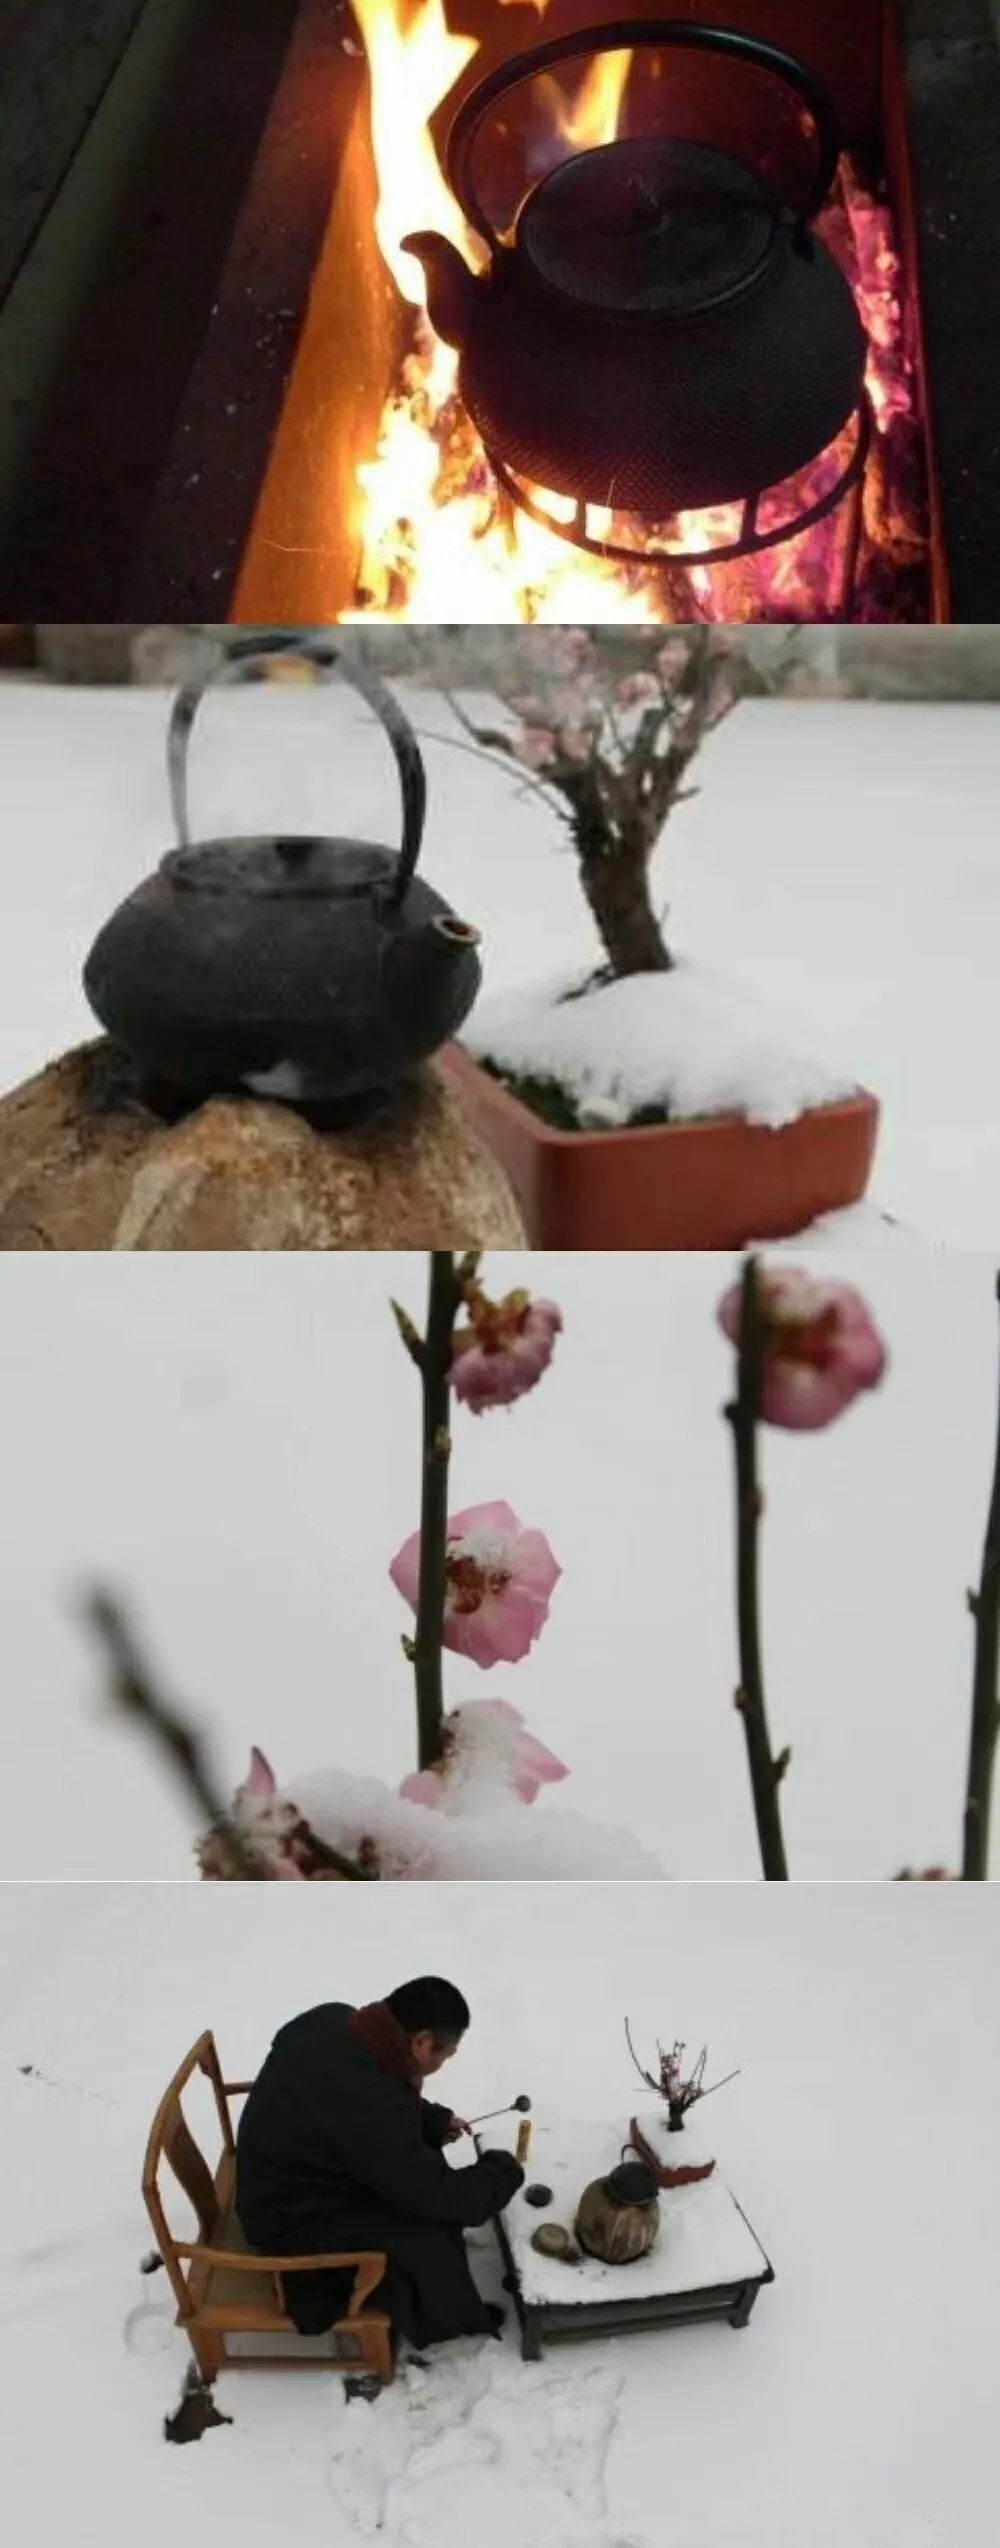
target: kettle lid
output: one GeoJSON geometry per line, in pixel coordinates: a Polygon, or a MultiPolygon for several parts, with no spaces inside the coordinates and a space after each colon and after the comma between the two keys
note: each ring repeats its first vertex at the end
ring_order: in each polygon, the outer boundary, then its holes
{"type": "MultiPolygon", "coordinates": [[[[494,68],[466,95],[455,116],[448,135],[445,154],[447,179],[469,226],[496,252],[501,242],[483,200],[476,169],[476,147],[489,120],[501,103],[506,114],[510,92],[571,60],[655,48],[710,53],[746,69],[765,73],[797,102],[797,129],[809,135],[814,163],[808,190],[800,197],[796,186],[785,207],[795,206],[798,229],[803,232],[825,202],[836,175],[842,145],[839,120],[830,95],[820,78],[794,55],[739,30],[683,21],[621,19],[552,39],[494,68]]],[[[617,143],[602,146],[609,151],[622,147],[617,143]]]]}
{"type": "Polygon", "coordinates": [[[658,2199],[658,2183],[653,2170],[640,2159],[624,2160],[612,2170],[604,2181],[606,2193],[615,2205],[647,2207],[658,2199]]]}
{"type": "Polygon", "coordinates": [[[370,896],[392,880],[398,867],[395,854],[368,843],[309,836],[262,836],[204,841],[170,851],[161,862],[161,874],[177,889],[194,895],[273,900],[291,898],[355,900],[370,896]]]}
{"type": "Polygon", "coordinates": [[[525,200],[517,227],[517,241],[541,282],[578,303],[608,312],[683,316],[697,314],[731,300],[753,283],[766,265],[778,231],[781,211],[761,178],[722,151],[654,136],[628,138],[585,151],[547,174],[525,200]]]}

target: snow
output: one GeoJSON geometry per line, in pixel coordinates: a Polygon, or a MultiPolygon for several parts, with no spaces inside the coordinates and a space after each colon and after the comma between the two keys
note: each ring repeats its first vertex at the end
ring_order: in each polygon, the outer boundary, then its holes
{"type": "MultiPolygon", "coordinates": [[[[0,1751],[7,1877],[191,1877],[189,1815],[137,1731],[109,1717],[77,1604],[82,1586],[106,1579],[128,1603],[170,1693],[204,1725],[227,1793],[246,1775],[252,1743],[261,1743],[286,1789],[332,1769],[394,1789],[416,1765],[412,1677],[398,1644],[412,1617],[388,1580],[388,1563],[418,1519],[419,1387],[388,1310],[390,1295],[423,1319],[427,1269],[414,1256],[51,1257],[10,1254],[2,1270],[7,1346],[0,1371],[0,1751]]],[[[621,1828],[675,1877],[750,1879],[760,1872],[742,1733],[736,1714],[731,1444],[721,1411],[732,1383],[732,1357],[714,1316],[734,1264],[712,1257],[539,1253],[530,1268],[538,1293],[561,1302],[566,1320],[549,1373],[516,1407],[479,1416],[455,1409],[451,1510],[504,1497],[524,1524],[543,1529],[563,1570],[544,1631],[525,1662],[487,1672],[448,1654],[444,1702],[507,1697],[573,1773],[522,1810],[524,1844],[558,1851],[563,1816],[621,1828]]],[[[794,1750],[781,1804],[796,1877],[877,1878],[957,1860],[972,1680],[972,1627],[964,1596],[978,1574],[994,1451],[998,1338],[992,1259],[902,1246],[829,1250],[817,1263],[863,1291],[890,1349],[888,1377],[823,1434],[766,1434],[761,1444],[763,1646],[774,1744],[794,1750]]],[[[494,1295],[523,1281],[524,1257],[491,1252],[483,1270],[494,1295]]]]}
{"type": "MultiPolygon", "coordinates": [[[[630,2103],[629,2112],[637,2121],[648,2146],[654,2151],[664,2166],[705,2165],[716,2160],[720,2136],[715,2127],[715,2107],[706,2117],[703,2100],[689,2110],[681,2133],[671,2132],[666,2104],[661,2098],[640,2095],[630,2103]]],[[[709,2094],[711,2090],[712,2072],[709,2076],[709,2094]]]]}
{"type": "Polygon", "coordinates": [[[461,1039],[476,1056],[510,1074],[553,1080],[573,1099],[581,1124],[594,1130],[627,1124],[640,1110],[655,1106],[682,1120],[734,1112],[775,1130],[814,1107],[856,1094],[856,1081],[803,1054],[775,1031],[775,1003],[746,993],[740,985],[699,965],[681,963],[669,974],[635,977],[573,996],[581,980],[563,977],[482,1000],[473,1013],[461,1039]]]}
{"type": "MultiPolygon", "coordinates": [[[[991,2548],[996,2534],[995,2366],[1000,2335],[1000,2179],[993,2164],[1000,2056],[994,2017],[1000,1901],[996,1887],[664,1887],[654,1908],[644,1887],[341,1889],[7,1886],[0,1895],[0,2178],[9,2195],[1,2237],[0,2404],[6,2485],[20,2537],[90,2548],[172,2548],[181,2535],[246,2548],[304,2536],[341,2548],[375,2536],[395,2548],[649,2548],[694,2535],[707,2548],[991,2548]],[[704,2038],[742,2074],[725,2092],[725,2168],[778,2273],[743,2333],[718,2324],[554,2345],[539,2370],[521,2364],[512,2323],[500,2344],[438,2352],[375,2407],[346,2406],[339,2377],[244,2367],[220,2376],[217,2405],[233,2422],[178,2450],[160,2439],[189,2360],[162,2276],[140,2278],[151,2235],[138,2186],[145,2135],[161,2088],[201,2026],[213,2025],[228,2077],[252,2077],[278,2024],[321,1997],[369,1999],[419,1969],[448,1972],[469,1997],[474,2023],[436,2091],[473,2114],[526,2089],[538,2112],[598,2124],[632,2109],[624,2014],[638,2043],[704,2038]],[[941,2151],[960,2148],[962,2167],[941,2169],[941,2151]]],[[[472,2249],[483,2288],[498,2289],[488,2233],[472,2249]]],[[[511,2147],[514,2115],[488,2129],[511,2147]]]]}
{"type": "MultiPolygon", "coordinates": [[[[455,2349],[455,2358],[438,2365],[432,2378],[410,2368],[373,2414],[363,2402],[349,2405],[340,2425],[331,2466],[331,2490],[354,2530],[363,2537],[386,2536],[410,2548],[441,2548],[442,2541],[513,2537],[533,2548],[552,2538],[552,2515],[567,2526],[578,2511],[589,2525],[606,2513],[605,2462],[617,2422],[621,2375],[604,2362],[576,2370],[497,2359],[488,2342],[455,2349]],[[455,2526],[458,2506],[464,2531],[455,2526]]],[[[594,2537],[578,2523],[559,2532],[564,2539],[594,2537]]]]}
{"type": "MultiPolygon", "coordinates": [[[[1000,778],[1000,710],[995,706],[758,701],[745,704],[711,736],[695,773],[700,793],[673,816],[654,870],[654,901],[668,905],[672,943],[687,963],[731,984],[741,1017],[758,1004],[793,1050],[878,1092],[885,1114],[869,1206],[818,1232],[820,1242],[883,1240],[886,1212],[909,1234],[942,1246],[995,1246],[1000,1228],[1000,1007],[995,992],[1000,926],[996,807],[1000,778]]],[[[5,848],[0,903],[0,1085],[11,1085],[93,1030],[78,972],[100,922],[170,844],[163,768],[167,698],[153,689],[92,692],[8,680],[0,685],[0,814],[5,848]]],[[[428,876],[483,933],[486,1003],[594,964],[600,953],[562,826],[516,777],[473,756],[443,700],[401,690],[426,743],[431,805],[424,862],[428,876]]],[[[214,698],[193,745],[192,805],[196,832],[299,827],[398,839],[398,818],[383,739],[345,693],[285,686],[214,698]]]]}
{"type": "Polygon", "coordinates": [[[466,1799],[464,1812],[453,1814],[402,1799],[377,1780],[352,1778],[342,1771],[307,1771],[287,1778],[286,1790],[320,1838],[348,1855],[356,1855],[366,1836],[375,1840],[384,1877],[409,1879],[652,1878],[665,1874],[661,1860],[640,1846],[627,1830],[597,1823],[561,1806],[537,1814],[521,1804],[480,1802],[475,1796],[466,1799]]]}
{"type": "Polygon", "coordinates": [[[580,2196],[589,2183],[608,2174],[625,2154],[631,2109],[622,2101],[616,2122],[585,2124],[574,2118],[536,2116],[527,2180],[552,2186],[554,2201],[545,2211],[525,2204],[523,2193],[514,2198],[509,2215],[512,2248],[522,2289],[528,2301],[557,2301],[567,2305],[690,2292],[762,2275],[768,2261],[720,2172],[699,2184],[660,2193],[660,2225],[656,2243],[645,2256],[616,2267],[586,2255],[575,2266],[546,2256],[531,2247],[532,2236],[543,2221],[557,2221],[572,2233],[580,2196]]]}

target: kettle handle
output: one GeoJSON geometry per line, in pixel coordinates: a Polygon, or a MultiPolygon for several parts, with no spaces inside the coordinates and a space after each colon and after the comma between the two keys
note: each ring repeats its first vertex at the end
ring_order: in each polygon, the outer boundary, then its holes
{"type": "Polygon", "coordinates": [[[521,54],[486,76],[468,95],[451,124],[446,147],[446,171],[449,185],[470,225],[495,251],[500,243],[476,190],[471,165],[473,146],[486,115],[506,92],[563,61],[608,52],[655,46],[716,52],[773,74],[799,95],[816,127],[817,164],[811,188],[796,217],[803,228],[813,220],[827,198],[837,170],[842,144],[838,115],[825,83],[794,55],[739,31],[687,22],[624,21],[578,31],[521,54]]]}
{"type": "Polygon", "coordinates": [[[426,774],[417,739],[392,691],[367,667],[342,648],[341,641],[322,630],[261,630],[235,641],[222,663],[201,679],[192,680],[176,694],[168,731],[168,774],[174,822],[180,846],[191,846],[188,803],[187,765],[190,736],[197,710],[207,690],[224,682],[267,678],[267,666],[279,657],[309,661],[325,672],[339,671],[378,716],[393,749],[402,792],[403,830],[397,873],[386,898],[393,907],[403,902],[414,876],[423,836],[426,810],[426,774]]]}

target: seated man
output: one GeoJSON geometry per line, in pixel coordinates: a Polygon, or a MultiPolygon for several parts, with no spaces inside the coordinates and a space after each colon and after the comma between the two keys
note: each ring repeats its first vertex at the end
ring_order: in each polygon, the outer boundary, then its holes
{"type": "MultiPolygon", "coordinates": [[[[246,2102],[237,2134],[236,2208],[247,2242],[262,2253],[380,2249],[389,2255],[388,2275],[371,2302],[389,2311],[395,2330],[418,2348],[456,2336],[499,2331],[503,2312],[482,2300],[470,2276],[462,2229],[484,2223],[503,2210],[523,2180],[523,2170],[506,2150],[486,2151],[473,2166],[451,2169],[442,2150],[471,2129],[447,2108],[423,2099],[423,2082],[454,2053],[469,2024],[469,2008],[455,1986],[432,1977],[407,1983],[384,2000],[358,2010],[335,2002],[314,2008],[281,2028],[246,2102]]],[[[343,2314],[354,2275],[329,2271],[285,2277],[285,2304],[300,2333],[320,2333],[343,2314]]]]}

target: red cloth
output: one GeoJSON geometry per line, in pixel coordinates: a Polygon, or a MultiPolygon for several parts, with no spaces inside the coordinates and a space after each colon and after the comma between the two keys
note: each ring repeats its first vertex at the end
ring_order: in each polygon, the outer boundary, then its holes
{"type": "Polygon", "coordinates": [[[401,2023],[386,2003],[371,2003],[351,2013],[346,2030],[380,2067],[398,2077],[414,2096],[420,2098],[422,2091],[422,2077],[413,2060],[409,2040],[401,2023]]]}

